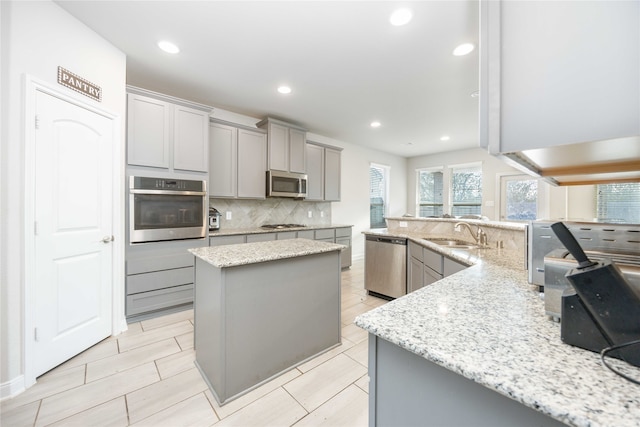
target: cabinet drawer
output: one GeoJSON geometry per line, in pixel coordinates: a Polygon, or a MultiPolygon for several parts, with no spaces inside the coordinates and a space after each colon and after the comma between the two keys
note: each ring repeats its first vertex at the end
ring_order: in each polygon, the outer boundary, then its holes
{"type": "Polygon", "coordinates": [[[217,246],[233,244],[241,244],[246,242],[245,235],[230,235],[226,236],[220,236],[210,237],[209,242],[209,246],[217,246]]]}
{"type": "Polygon", "coordinates": [[[134,259],[127,260],[126,265],[126,274],[128,275],[144,273],[185,267],[193,267],[194,263],[194,256],[185,250],[184,253],[161,255],[157,255],[134,259]]]}
{"type": "Polygon", "coordinates": [[[341,237],[351,237],[351,227],[344,227],[340,228],[336,228],[335,231],[335,236],[336,238],[341,237]]]}
{"type": "Polygon", "coordinates": [[[271,241],[276,240],[276,233],[261,233],[259,234],[251,234],[246,236],[246,241],[247,243],[258,242],[271,241]]]}
{"type": "Polygon", "coordinates": [[[333,239],[335,235],[335,229],[318,229],[320,230],[315,230],[315,239],[318,240],[333,239]]]}
{"type": "Polygon", "coordinates": [[[289,231],[291,232],[281,232],[277,233],[277,240],[295,239],[297,235],[297,232],[293,231],[289,231]]]}
{"type": "Polygon", "coordinates": [[[150,291],[187,284],[192,284],[194,281],[194,266],[182,268],[166,270],[126,276],[126,293],[129,295],[150,291]]]}
{"type": "Polygon", "coordinates": [[[297,237],[299,238],[303,238],[313,240],[314,238],[314,230],[303,230],[297,232],[297,237]]]}
{"type": "Polygon", "coordinates": [[[423,261],[424,263],[423,247],[413,242],[409,241],[408,244],[408,251],[409,255],[422,263],[423,261]]]}
{"type": "Polygon", "coordinates": [[[427,248],[423,248],[424,265],[428,267],[435,271],[436,273],[443,274],[443,256],[440,254],[427,248]]]}
{"type": "Polygon", "coordinates": [[[126,299],[126,315],[130,316],[161,309],[193,302],[193,284],[186,285],[132,295],[128,295],[126,299]]]}

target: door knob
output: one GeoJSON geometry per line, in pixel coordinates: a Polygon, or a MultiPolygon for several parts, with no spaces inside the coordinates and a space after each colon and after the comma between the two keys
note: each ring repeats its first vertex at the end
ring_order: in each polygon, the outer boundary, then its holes
{"type": "Polygon", "coordinates": [[[110,236],[104,236],[101,241],[106,244],[106,243],[110,243],[110,242],[114,241],[114,236],[112,235],[110,236]]]}

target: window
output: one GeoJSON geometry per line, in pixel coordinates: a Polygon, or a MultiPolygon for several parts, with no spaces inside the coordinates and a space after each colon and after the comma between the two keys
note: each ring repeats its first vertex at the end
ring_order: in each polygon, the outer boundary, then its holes
{"type": "Polygon", "coordinates": [[[416,208],[417,215],[421,217],[439,217],[445,215],[459,216],[470,215],[482,215],[482,163],[477,163],[461,165],[446,166],[417,170],[417,185],[416,208]]]}
{"type": "Polygon", "coordinates": [[[370,169],[370,228],[386,228],[386,223],[384,219],[386,213],[386,206],[388,202],[388,180],[389,168],[385,166],[371,164],[370,169]]]}
{"type": "Polygon", "coordinates": [[[596,207],[598,220],[606,222],[640,223],[640,183],[617,183],[613,184],[600,184],[596,186],[596,207]]]}
{"type": "Polygon", "coordinates": [[[538,180],[527,175],[509,175],[501,177],[501,220],[512,220],[516,221],[535,220],[538,216],[538,199],[539,193],[538,180]]]}
{"type": "Polygon", "coordinates": [[[466,167],[453,167],[451,180],[452,196],[452,209],[451,213],[453,216],[474,215],[482,215],[482,170],[480,166],[468,166],[466,167]]]}
{"type": "Polygon", "coordinates": [[[436,170],[418,170],[418,187],[419,191],[418,200],[418,216],[423,217],[439,217],[443,215],[443,172],[441,168],[436,170]]]}

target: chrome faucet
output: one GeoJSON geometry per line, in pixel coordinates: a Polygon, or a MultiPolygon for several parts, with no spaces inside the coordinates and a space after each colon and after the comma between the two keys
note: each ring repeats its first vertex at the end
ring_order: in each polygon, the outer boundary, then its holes
{"type": "Polygon", "coordinates": [[[483,246],[487,246],[488,242],[487,241],[487,235],[481,227],[478,224],[476,233],[474,233],[469,223],[463,222],[459,222],[454,225],[454,229],[458,229],[460,225],[461,226],[465,226],[469,231],[471,235],[476,243],[483,246]]]}

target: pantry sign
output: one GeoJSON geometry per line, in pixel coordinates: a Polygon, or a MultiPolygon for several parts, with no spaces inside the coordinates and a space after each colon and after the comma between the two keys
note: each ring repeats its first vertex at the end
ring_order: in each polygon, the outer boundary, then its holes
{"type": "Polygon", "coordinates": [[[80,93],[93,99],[99,102],[102,100],[102,89],[98,86],[64,68],[59,66],[58,69],[58,83],[80,93]]]}

